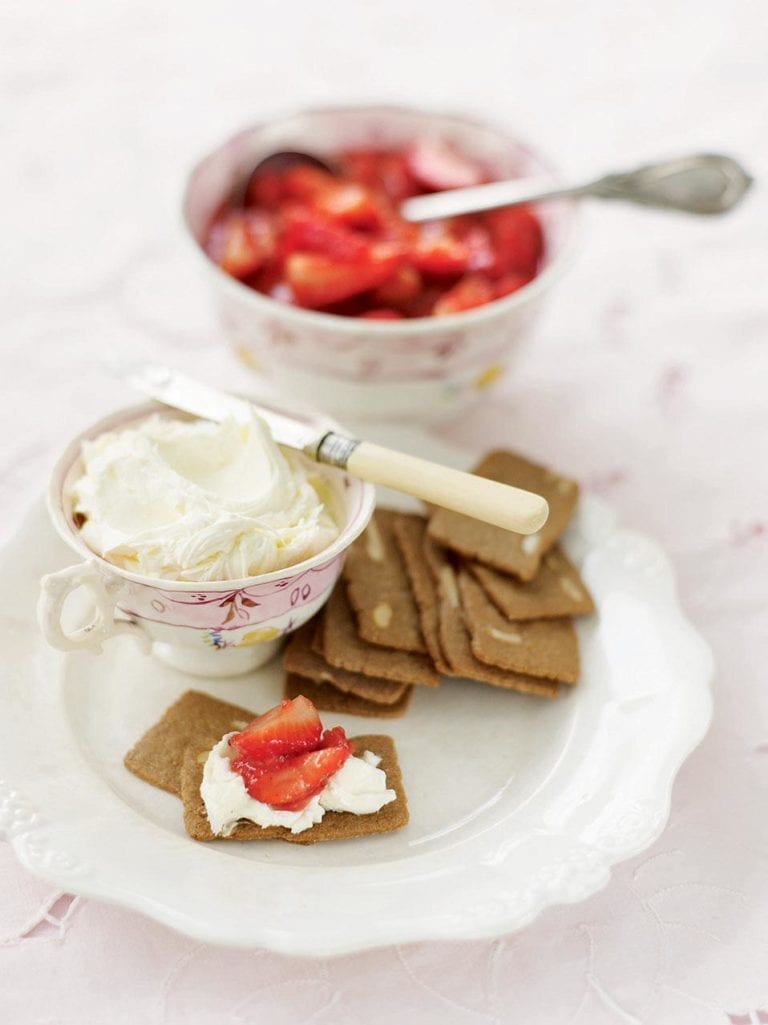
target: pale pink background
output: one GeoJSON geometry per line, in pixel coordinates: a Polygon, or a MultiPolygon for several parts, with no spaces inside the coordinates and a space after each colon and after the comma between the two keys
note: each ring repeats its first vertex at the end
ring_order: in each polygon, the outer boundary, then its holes
{"type": "MultiPolygon", "coordinates": [[[[476,446],[509,442],[556,462],[613,502],[626,522],[661,539],[676,564],[686,610],[714,647],[718,667],[714,729],[679,774],[668,829],[650,851],[617,869],[607,890],[583,904],[550,910],[524,932],[492,941],[418,945],[323,962],[214,949],[176,935],[137,914],[57,894],[18,868],[8,847],[0,844],[0,1021],[23,1025],[256,1025],[433,1023],[441,1025],[721,1025],[768,1020],[768,768],[766,582],[768,578],[768,409],[767,208],[762,186],[744,208],[725,221],[698,221],[600,205],[586,211],[583,254],[558,292],[507,390],[449,432],[452,439],[476,446]]],[[[113,353],[160,357],[223,384],[242,385],[241,374],[220,345],[177,221],[176,204],[184,169],[203,149],[250,119],[303,104],[370,98],[457,107],[502,117],[576,171],[695,148],[728,148],[764,176],[768,159],[766,104],[768,36],[764,5],[743,0],[657,0],[641,5],[595,0],[508,4],[476,0],[461,19],[457,5],[390,0],[376,6],[344,0],[329,9],[297,0],[290,4],[160,2],[52,4],[39,1],[4,5],[0,30],[4,54],[2,191],[7,262],[0,280],[4,396],[0,409],[0,514],[9,530],[39,491],[62,438],[127,398],[99,367],[113,353]]]]}

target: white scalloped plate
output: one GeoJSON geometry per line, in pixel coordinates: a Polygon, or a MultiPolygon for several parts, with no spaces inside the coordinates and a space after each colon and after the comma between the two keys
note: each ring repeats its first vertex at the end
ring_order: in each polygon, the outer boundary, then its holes
{"type": "Polygon", "coordinates": [[[660,834],[668,815],[672,781],[683,760],[702,738],[710,721],[712,660],[709,650],[680,612],[668,561],[658,546],[643,536],[618,529],[604,503],[586,496],[566,541],[597,601],[598,614],[579,626],[583,663],[583,680],[563,698],[549,703],[462,681],[447,681],[436,691],[418,689],[406,718],[393,722],[337,717],[349,732],[390,732],[396,740],[411,808],[411,824],[396,834],[303,848],[281,842],[196,844],[184,835],[179,801],[133,778],[122,766],[123,753],[178,695],[192,685],[260,710],[274,704],[280,696],[279,670],[273,665],[248,678],[208,682],[186,676],[139,654],[129,638],[114,640],[105,655],[62,655],[47,649],[36,629],[34,611],[40,575],[71,563],[71,555],[50,529],[42,504],[31,510],[21,531],[2,553],[0,739],[0,827],[26,868],[67,891],[126,905],[203,941],[306,955],[338,954],[395,942],[489,936],[519,929],[549,905],[585,899],[607,883],[611,866],[642,851],[660,834]]]}

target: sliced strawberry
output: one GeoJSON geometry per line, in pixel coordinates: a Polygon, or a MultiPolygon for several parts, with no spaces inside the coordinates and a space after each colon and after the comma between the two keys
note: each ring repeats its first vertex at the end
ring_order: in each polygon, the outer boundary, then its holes
{"type": "Polygon", "coordinates": [[[315,197],[313,205],[318,211],[343,224],[358,228],[375,229],[380,225],[382,218],[382,202],[378,200],[371,190],[360,184],[352,182],[340,182],[333,188],[323,192],[315,197]]]}
{"type": "Polygon", "coordinates": [[[534,274],[543,250],[543,234],[539,219],[530,209],[521,206],[498,209],[485,215],[486,220],[496,254],[499,273],[504,274],[514,271],[534,274]]]}
{"type": "Polygon", "coordinates": [[[338,186],[338,179],[322,169],[305,164],[300,164],[289,168],[284,173],[283,178],[286,195],[292,198],[302,200],[311,200],[338,186]]]}
{"type": "Polygon", "coordinates": [[[252,761],[282,757],[312,750],[317,747],[321,739],[322,727],[318,713],[312,702],[300,694],[294,700],[286,700],[252,722],[242,731],[233,735],[228,743],[242,756],[252,761]]]}
{"type": "Polygon", "coordinates": [[[489,302],[495,298],[494,288],[490,281],[480,274],[475,274],[464,277],[452,288],[445,292],[435,304],[432,311],[435,316],[449,315],[473,308],[489,302]]]}
{"type": "Polygon", "coordinates": [[[355,149],[340,154],[338,161],[345,177],[373,189],[379,189],[388,196],[390,200],[397,202],[419,193],[420,188],[408,170],[408,163],[404,153],[394,150],[355,149]]]}
{"type": "Polygon", "coordinates": [[[276,289],[283,284],[283,268],[281,259],[272,258],[266,261],[255,274],[251,275],[245,280],[248,285],[267,295],[272,295],[276,289]]]}
{"type": "Polygon", "coordinates": [[[300,304],[314,308],[325,307],[376,287],[389,278],[402,259],[402,252],[399,247],[383,243],[372,244],[368,259],[353,262],[339,262],[325,255],[308,252],[295,252],[287,258],[285,266],[285,278],[300,304]]]}
{"type": "Polygon", "coordinates": [[[494,288],[495,298],[501,298],[517,291],[526,285],[532,280],[534,275],[528,273],[514,272],[510,272],[494,282],[494,288]]]}
{"type": "Polygon", "coordinates": [[[414,266],[408,263],[404,263],[395,269],[393,275],[376,289],[373,296],[373,301],[385,308],[393,306],[398,306],[411,300],[418,294],[422,286],[421,276],[414,266]]]}
{"type": "Polygon", "coordinates": [[[483,168],[477,163],[462,155],[444,140],[433,137],[424,137],[413,143],[407,151],[407,165],[410,173],[416,181],[426,189],[438,191],[480,184],[484,179],[483,168]]]}
{"type": "Polygon", "coordinates": [[[402,305],[403,314],[408,318],[418,318],[431,316],[435,305],[446,292],[450,290],[450,286],[433,284],[422,288],[417,296],[402,305]]]}
{"type": "Polygon", "coordinates": [[[368,238],[344,228],[325,215],[307,207],[294,205],[286,209],[283,214],[283,230],[280,245],[282,255],[287,256],[295,252],[313,252],[322,253],[340,261],[347,262],[369,259],[371,252],[371,242],[368,238]]]}
{"type": "Polygon", "coordinates": [[[447,222],[431,222],[422,226],[418,240],[411,250],[410,257],[415,267],[425,275],[435,277],[457,276],[466,272],[471,254],[468,245],[454,235],[447,222]]]}
{"type": "Polygon", "coordinates": [[[401,218],[398,213],[393,211],[382,216],[382,221],[376,233],[376,237],[384,241],[395,243],[406,249],[410,249],[417,244],[421,236],[423,226],[408,222],[401,218]]]}
{"type": "Polygon", "coordinates": [[[230,211],[215,221],[209,232],[206,247],[209,256],[225,271],[236,278],[245,278],[256,272],[274,251],[276,234],[273,222],[269,215],[261,211],[246,210],[244,211],[230,211]]]}
{"type": "Polygon", "coordinates": [[[344,728],[340,726],[337,726],[324,731],[320,743],[320,748],[324,748],[339,747],[344,748],[351,753],[354,749],[352,744],[347,737],[344,728]]]}
{"type": "Polygon", "coordinates": [[[405,154],[395,151],[383,155],[379,163],[378,174],[382,189],[393,202],[400,202],[406,198],[419,194],[421,190],[419,185],[410,172],[405,154]]]}
{"type": "Polygon", "coordinates": [[[295,755],[268,763],[252,764],[241,758],[231,760],[232,769],[241,775],[250,796],[279,810],[298,811],[304,808],[310,799],[324,788],[329,779],[339,770],[349,756],[351,750],[349,744],[332,746],[295,755]]]}
{"type": "Polygon", "coordinates": [[[489,230],[473,218],[463,223],[457,224],[454,229],[457,236],[468,250],[467,270],[471,272],[480,272],[493,274],[497,265],[497,256],[493,246],[489,230]]]}
{"type": "Polygon", "coordinates": [[[246,205],[252,207],[261,207],[271,210],[275,210],[288,198],[288,194],[283,172],[273,171],[264,171],[252,177],[248,184],[245,200],[246,205]]]}
{"type": "Polygon", "coordinates": [[[378,167],[382,154],[380,150],[362,149],[343,150],[336,159],[344,177],[350,180],[355,181],[370,187],[380,187],[381,183],[378,176],[378,167]]]}

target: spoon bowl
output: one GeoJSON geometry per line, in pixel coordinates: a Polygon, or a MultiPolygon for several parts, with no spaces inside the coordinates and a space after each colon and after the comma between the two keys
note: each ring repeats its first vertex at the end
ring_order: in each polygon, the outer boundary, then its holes
{"type": "Polygon", "coordinates": [[[260,160],[236,191],[234,205],[245,206],[251,188],[251,184],[261,176],[267,174],[283,174],[294,166],[309,166],[332,175],[339,174],[338,170],[330,164],[311,154],[295,150],[281,150],[271,154],[260,160]]]}

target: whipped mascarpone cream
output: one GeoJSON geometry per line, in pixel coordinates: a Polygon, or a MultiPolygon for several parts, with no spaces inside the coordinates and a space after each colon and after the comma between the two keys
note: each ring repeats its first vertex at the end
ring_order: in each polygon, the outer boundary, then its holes
{"type": "Polygon", "coordinates": [[[249,422],[186,421],[156,414],[131,427],[103,434],[82,444],[83,473],[71,488],[72,511],[86,518],[80,533],[89,547],[117,566],[146,576],[176,580],[203,581],[237,579],[289,567],[320,552],[337,537],[339,530],[328,505],[332,491],[321,471],[312,472],[299,454],[278,449],[265,422],[255,412],[249,422]]]}
{"type": "Polygon", "coordinates": [[[216,835],[229,836],[240,819],[247,819],[263,827],[282,826],[290,829],[292,833],[300,833],[321,821],[326,811],[347,812],[358,815],[374,813],[397,798],[395,791],[386,787],[386,774],[377,767],[380,761],[377,756],[367,751],[360,757],[351,755],[330,779],[323,790],[312,798],[302,811],[281,811],[254,799],[248,794],[242,777],[231,769],[229,739],[234,734],[227,734],[210,752],[204,765],[203,778],[200,790],[212,830],[216,835]]]}

